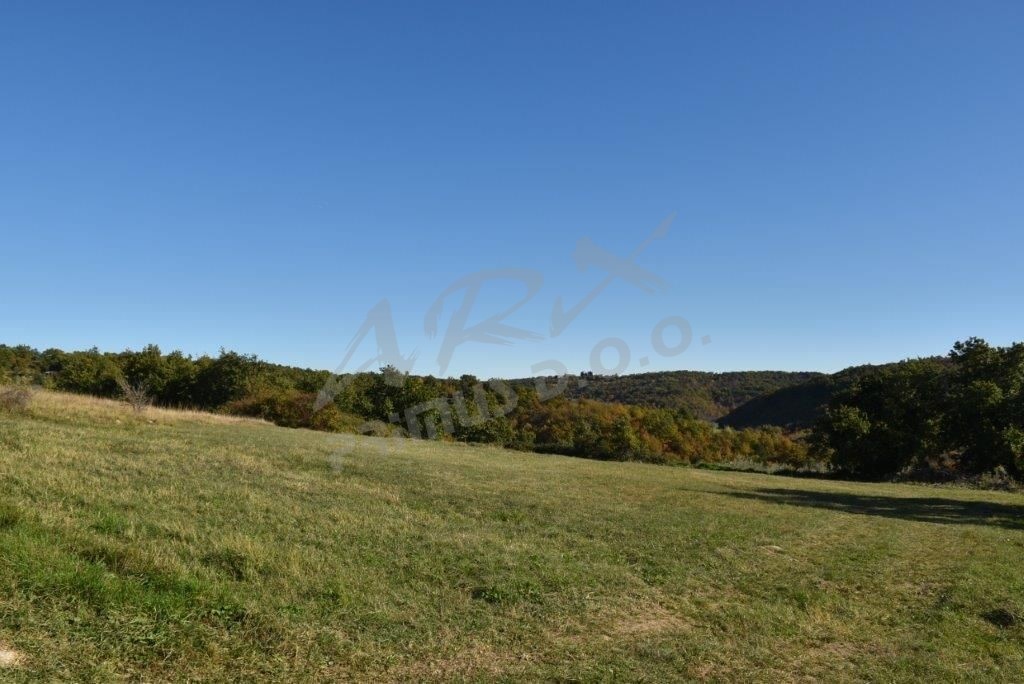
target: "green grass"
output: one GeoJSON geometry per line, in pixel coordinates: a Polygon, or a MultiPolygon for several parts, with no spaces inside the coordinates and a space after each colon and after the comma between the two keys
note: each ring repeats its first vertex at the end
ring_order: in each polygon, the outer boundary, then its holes
{"type": "Polygon", "coordinates": [[[0,413],[0,680],[208,680],[668,680],[1024,680],[1024,495],[904,485],[843,483],[566,458],[428,442],[339,437],[211,416],[151,410],[140,417],[113,403],[39,392],[27,414],[0,413]]]}

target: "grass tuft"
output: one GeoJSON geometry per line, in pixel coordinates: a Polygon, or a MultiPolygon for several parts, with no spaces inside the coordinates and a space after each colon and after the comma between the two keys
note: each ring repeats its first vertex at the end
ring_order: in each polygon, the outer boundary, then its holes
{"type": "Polygon", "coordinates": [[[208,552],[202,556],[201,562],[205,565],[223,573],[235,581],[245,581],[252,578],[255,574],[254,562],[243,553],[227,549],[208,552]]]}
{"type": "Polygon", "coordinates": [[[0,531],[11,529],[17,525],[22,519],[22,515],[19,509],[12,505],[4,502],[0,502],[0,531]]]}

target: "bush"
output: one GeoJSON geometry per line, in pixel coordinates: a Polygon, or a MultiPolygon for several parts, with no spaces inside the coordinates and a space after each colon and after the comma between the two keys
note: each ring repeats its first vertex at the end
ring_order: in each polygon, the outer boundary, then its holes
{"type": "Polygon", "coordinates": [[[263,419],[283,427],[306,428],[328,432],[356,432],[363,421],[359,417],[343,412],[334,404],[328,404],[318,411],[314,410],[317,397],[316,393],[293,390],[278,391],[264,390],[224,405],[224,411],[231,414],[263,419]]]}
{"type": "Polygon", "coordinates": [[[140,413],[153,404],[153,399],[149,393],[147,384],[143,382],[139,382],[131,383],[122,378],[118,380],[118,385],[121,390],[123,399],[136,413],[140,413]]]}
{"type": "Polygon", "coordinates": [[[26,387],[7,387],[0,389],[0,410],[10,413],[25,413],[29,408],[33,398],[33,394],[32,390],[26,387]]]}
{"type": "Polygon", "coordinates": [[[408,436],[404,428],[379,420],[368,420],[360,423],[357,429],[358,433],[366,436],[383,437],[406,437],[408,436]]]}

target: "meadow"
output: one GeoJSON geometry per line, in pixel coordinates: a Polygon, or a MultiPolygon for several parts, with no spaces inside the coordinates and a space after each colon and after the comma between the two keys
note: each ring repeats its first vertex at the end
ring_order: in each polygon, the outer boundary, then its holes
{"type": "Polygon", "coordinates": [[[139,414],[116,402],[38,391],[25,409],[0,410],[0,681],[487,681],[514,680],[608,681],[722,680],[771,681],[1024,681],[1024,495],[919,485],[843,482],[582,459],[452,443],[347,436],[278,427],[254,420],[150,408],[139,414]]]}

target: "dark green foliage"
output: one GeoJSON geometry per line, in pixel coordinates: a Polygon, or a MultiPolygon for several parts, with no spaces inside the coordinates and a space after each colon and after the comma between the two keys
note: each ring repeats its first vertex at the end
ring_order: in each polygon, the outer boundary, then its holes
{"type": "Polygon", "coordinates": [[[958,342],[950,355],[954,367],[948,401],[947,428],[949,442],[961,451],[961,463],[966,471],[983,472],[999,467],[1018,477],[1024,474],[1024,344],[1019,343],[1007,348],[990,347],[984,340],[973,338],[965,342],[958,342]]]}
{"type": "Polygon", "coordinates": [[[116,361],[120,377],[124,383],[132,387],[144,387],[149,394],[163,398],[172,371],[157,345],[149,345],[138,352],[125,352],[119,355],[116,361]]]}
{"type": "Polygon", "coordinates": [[[1002,348],[992,347],[980,339],[956,343],[948,359],[928,359],[905,362],[877,369],[857,379],[849,388],[835,395],[815,427],[812,441],[816,452],[844,471],[862,477],[885,477],[912,469],[946,469],[962,474],[977,474],[1000,469],[1019,479],[1024,471],[1024,343],[1002,348]]]}
{"type": "Polygon", "coordinates": [[[158,399],[164,406],[188,406],[192,404],[193,398],[193,389],[196,385],[199,372],[198,364],[177,350],[163,358],[163,370],[164,380],[162,388],[158,395],[158,399]]]}
{"type": "Polygon", "coordinates": [[[255,356],[246,356],[222,350],[220,356],[216,359],[203,358],[198,361],[199,370],[196,376],[192,395],[195,405],[204,408],[214,408],[242,398],[252,389],[255,375],[260,365],[255,356]]]}
{"type": "Polygon", "coordinates": [[[114,355],[102,354],[96,348],[89,351],[66,354],[60,358],[58,366],[44,369],[54,375],[56,388],[65,391],[89,394],[102,397],[115,397],[119,394],[118,377],[120,372],[114,355]]]}
{"type": "Polygon", "coordinates": [[[739,429],[773,425],[790,430],[801,430],[810,428],[824,413],[825,408],[835,396],[849,389],[860,379],[888,366],[872,366],[868,365],[849,368],[831,375],[817,375],[801,383],[781,388],[753,398],[717,420],[719,424],[739,429]]]}
{"type": "Polygon", "coordinates": [[[858,476],[874,478],[896,473],[943,453],[943,444],[940,401],[944,393],[946,366],[937,360],[915,360],[882,368],[862,378],[832,401],[816,428],[815,442],[821,453],[828,454],[836,468],[858,476]]]}

